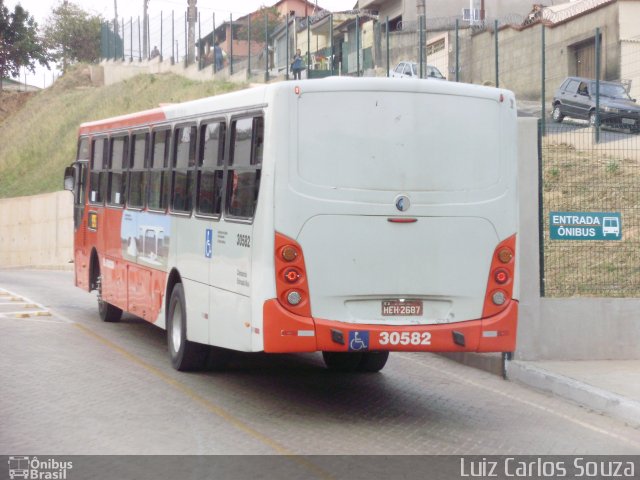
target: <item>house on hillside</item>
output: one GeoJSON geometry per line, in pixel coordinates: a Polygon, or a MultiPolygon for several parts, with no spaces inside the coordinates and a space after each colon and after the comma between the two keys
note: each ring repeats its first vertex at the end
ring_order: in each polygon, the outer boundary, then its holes
{"type": "MultiPolygon", "coordinates": [[[[547,7],[534,8],[523,23],[500,26],[498,32],[500,85],[514,90],[520,98],[538,99],[541,93],[542,39],[541,27],[545,26],[545,86],[546,96],[549,100],[566,76],[574,75],[592,78],[596,77],[596,28],[599,28],[601,76],[601,80],[621,81],[628,85],[632,98],[640,98],[640,12],[640,0],[579,0],[573,2],[547,7]]],[[[491,81],[495,76],[494,47],[495,39],[493,29],[478,31],[468,30],[461,41],[460,64],[461,80],[476,83],[491,81]]]]}

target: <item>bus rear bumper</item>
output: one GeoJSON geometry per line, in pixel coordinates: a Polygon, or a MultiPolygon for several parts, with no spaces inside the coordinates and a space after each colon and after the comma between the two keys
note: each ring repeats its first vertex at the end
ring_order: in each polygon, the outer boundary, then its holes
{"type": "Polygon", "coordinates": [[[445,324],[429,325],[402,325],[356,324],[323,319],[298,316],[289,312],[274,299],[264,303],[264,351],[270,353],[284,353],[326,351],[355,351],[378,350],[401,351],[452,352],[513,352],[515,348],[517,328],[518,301],[512,300],[505,310],[489,318],[445,324]]]}

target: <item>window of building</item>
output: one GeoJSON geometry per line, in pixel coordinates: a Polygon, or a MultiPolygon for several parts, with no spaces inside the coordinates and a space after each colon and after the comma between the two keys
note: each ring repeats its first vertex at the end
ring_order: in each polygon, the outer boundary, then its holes
{"type": "Polygon", "coordinates": [[[93,145],[91,161],[90,183],[89,198],[90,203],[97,204],[103,204],[106,189],[107,173],[107,164],[108,140],[105,136],[104,138],[93,139],[93,145]]]}
{"type": "Polygon", "coordinates": [[[218,216],[222,213],[224,158],[226,127],[224,122],[208,122],[200,126],[200,152],[198,164],[198,178],[196,211],[200,214],[218,216]]]}
{"type": "Polygon", "coordinates": [[[128,144],[129,140],[128,136],[119,136],[111,139],[110,157],[109,166],[109,175],[108,202],[110,205],[121,206],[125,203],[126,179],[126,171],[128,168],[128,144]]]}
{"type": "Polygon", "coordinates": [[[229,216],[244,219],[252,219],[254,215],[258,197],[262,161],[264,138],[264,122],[262,117],[235,119],[231,124],[231,146],[227,184],[227,194],[226,211],[229,216]]]}
{"type": "Polygon", "coordinates": [[[187,126],[177,127],[174,132],[173,167],[173,178],[172,201],[171,205],[172,211],[183,213],[191,212],[192,208],[192,201],[196,162],[197,133],[197,129],[195,125],[187,126]]]}
{"type": "Polygon", "coordinates": [[[148,144],[149,134],[146,132],[139,132],[132,135],[132,157],[130,163],[128,206],[134,208],[143,208],[147,183],[148,173],[146,169],[146,161],[148,150],[148,144]]]}
{"type": "Polygon", "coordinates": [[[167,209],[170,189],[169,150],[170,146],[170,130],[168,129],[154,131],[152,135],[152,144],[150,162],[149,181],[148,200],[147,205],[149,209],[154,210],[163,211],[167,209]]]}

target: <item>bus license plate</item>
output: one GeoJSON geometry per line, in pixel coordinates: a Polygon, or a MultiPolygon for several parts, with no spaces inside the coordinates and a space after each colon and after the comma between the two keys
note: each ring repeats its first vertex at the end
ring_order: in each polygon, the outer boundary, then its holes
{"type": "Polygon", "coordinates": [[[624,124],[633,125],[637,122],[633,119],[625,118],[622,118],[622,123],[624,124]]]}
{"type": "Polygon", "coordinates": [[[382,316],[421,316],[423,312],[423,302],[419,300],[399,301],[401,300],[390,300],[382,302],[382,316]]]}

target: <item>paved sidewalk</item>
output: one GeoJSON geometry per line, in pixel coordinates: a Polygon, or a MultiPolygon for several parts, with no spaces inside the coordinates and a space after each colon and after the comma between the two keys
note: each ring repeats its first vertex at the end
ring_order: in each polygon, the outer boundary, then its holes
{"type": "Polygon", "coordinates": [[[575,361],[526,361],[516,360],[507,363],[507,379],[514,381],[566,398],[590,409],[624,421],[632,427],[640,428],[640,360],[575,361]]]}

